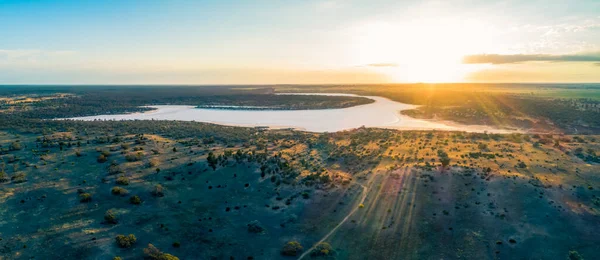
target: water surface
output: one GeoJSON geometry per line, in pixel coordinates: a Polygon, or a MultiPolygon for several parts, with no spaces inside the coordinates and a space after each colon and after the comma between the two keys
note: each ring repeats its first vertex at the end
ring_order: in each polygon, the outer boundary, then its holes
{"type": "MultiPolygon", "coordinates": [[[[171,105],[164,105],[148,106],[157,110],[141,113],[109,115],[102,115],[71,118],[78,120],[173,120],[205,122],[225,125],[246,126],[264,126],[274,128],[292,128],[315,132],[332,132],[352,129],[362,127],[372,127],[415,130],[430,130],[434,129],[445,130],[456,130],[474,132],[512,132],[508,130],[495,129],[485,126],[467,126],[435,121],[415,119],[401,114],[399,111],[413,109],[419,106],[400,103],[378,96],[358,96],[375,100],[373,103],[346,108],[310,110],[277,110],[205,109],[193,106],[171,105]]],[[[352,94],[324,93],[296,93],[284,95],[316,95],[357,96],[352,94]]]]}

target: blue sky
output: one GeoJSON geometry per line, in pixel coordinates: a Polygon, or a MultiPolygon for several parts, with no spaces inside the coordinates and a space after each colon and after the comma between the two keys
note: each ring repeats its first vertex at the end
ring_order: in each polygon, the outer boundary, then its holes
{"type": "Polygon", "coordinates": [[[442,81],[529,82],[600,82],[600,0],[496,1],[349,1],[339,0],[317,1],[4,1],[0,0],[0,84],[167,84],[171,83],[202,84],[340,83],[442,81]]]}

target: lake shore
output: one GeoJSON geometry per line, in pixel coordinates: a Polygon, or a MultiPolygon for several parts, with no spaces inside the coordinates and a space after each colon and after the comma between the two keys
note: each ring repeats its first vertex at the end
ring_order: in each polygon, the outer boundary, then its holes
{"type": "Polygon", "coordinates": [[[175,120],[204,122],[230,126],[253,127],[268,127],[272,129],[292,128],[298,130],[313,132],[334,132],[353,129],[361,127],[371,127],[404,130],[436,130],[478,132],[505,133],[522,132],[518,130],[499,129],[488,126],[472,125],[463,125],[453,122],[437,120],[426,120],[413,118],[399,113],[404,110],[414,109],[418,106],[393,101],[389,99],[377,96],[363,96],[351,94],[331,93],[279,93],[276,95],[309,95],[332,96],[349,96],[362,97],[374,100],[374,102],[346,108],[306,110],[269,110],[261,109],[257,110],[235,109],[225,109],[199,108],[189,105],[161,105],[145,106],[155,109],[150,111],[142,113],[103,115],[69,118],[69,119],[90,121],[99,120],[175,120]]]}

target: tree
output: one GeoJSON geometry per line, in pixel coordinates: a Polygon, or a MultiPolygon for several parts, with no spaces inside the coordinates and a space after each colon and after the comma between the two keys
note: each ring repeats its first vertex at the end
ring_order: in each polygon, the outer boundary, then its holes
{"type": "Polygon", "coordinates": [[[148,247],[143,250],[146,259],[157,260],[179,260],[179,258],[170,254],[162,252],[152,244],[148,244],[148,247]]]}
{"type": "Polygon", "coordinates": [[[107,161],[108,160],[105,155],[102,154],[98,156],[97,161],[99,163],[103,163],[107,161]]]}
{"type": "Polygon", "coordinates": [[[303,248],[301,244],[299,242],[295,241],[290,241],[284,245],[281,251],[281,254],[287,256],[295,256],[303,250],[303,248]]]}
{"type": "Polygon", "coordinates": [[[450,160],[449,156],[446,152],[441,149],[440,148],[437,152],[439,159],[442,165],[442,172],[444,172],[444,171],[449,164],[450,164],[450,160]]]}
{"type": "Polygon", "coordinates": [[[92,200],[92,195],[89,193],[83,193],[79,195],[80,199],[80,202],[84,203],[91,202],[92,200]]]}
{"type": "Polygon", "coordinates": [[[569,260],[583,260],[584,258],[576,251],[569,251],[569,254],[567,258],[569,260]]]}
{"type": "Polygon", "coordinates": [[[482,150],[487,150],[488,148],[487,144],[483,143],[479,143],[478,146],[479,149],[482,150]]]}
{"type": "Polygon", "coordinates": [[[127,235],[127,236],[119,234],[115,238],[118,246],[122,248],[129,248],[135,244],[137,240],[137,238],[132,234],[127,235]]]}
{"type": "Polygon", "coordinates": [[[156,185],[155,185],[153,190],[152,190],[151,194],[156,197],[163,197],[164,195],[164,193],[162,185],[158,184],[156,185]]]}
{"type": "Polygon", "coordinates": [[[207,157],[207,161],[209,166],[214,169],[215,171],[218,164],[218,160],[215,156],[214,153],[210,152],[209,153],[207,157]]]}
{"type": "Polygon", "coordinates": [[[323,256],[328,256],[333,254],[334,252],[334,251],[329,243],[325,242],[320,242],[310,254],[314,257],[323,256]]]}
{"type": "Polygon", "coordinates": [[[21,145],[19,141],[15,141],[10,144],[9,149],[12,151],[21,150],[21,145]]]}
{"type": "Polygon", "coordinates": [[[440,158],[440,161],[442,165],[442,170],[443,172],[450,163],[450,158],[448,157],[444,157],[440,158]]]}
{"type": "Polygon", "coordinates": [[[142,201],[140,197],[136,195],[130,197],[130,202],[131,204],[138,205],[142,203],[142,201]]]}
{"type": "Polygon", "coordinates": [[[559,139],[556,139],[554,143],[554,147],[558,148],[559,147],[561,146],[560,143],[559,139]]]}
{"type": "Polygon", "coordinates": [[[0,170],[0,183],[6,182],[10,179],[6,173],[4,171],[0,170]]]}
{"type": "Polygon", "coordinates": [[[118,222],[118,220],[116,214],[111,210],[107,210],[105,213],[104,218],[105,222],[109,224],[117,224],[118,222]]]}

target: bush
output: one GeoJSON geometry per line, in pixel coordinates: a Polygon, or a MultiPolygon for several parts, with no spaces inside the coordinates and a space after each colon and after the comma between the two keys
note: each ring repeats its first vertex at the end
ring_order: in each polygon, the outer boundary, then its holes
{"type": "Polygon", "coordinates": [[[130,202],[131,204],[138,205],[142,203],[142,201],[140,197],[136,195],[130,197],[130,202]]]}
{"type": "Polygon", "coordinates": [[[122,260],[122,258],[117,256],[115,256],[115,258],[114,256],[112,260],[122,260]]]}
{"type": "Polygon", "coordinates": [[[162,185],[158,184],[156,185],[155,185],[151,193],[153,196],[158,197],[163,197],[164,195],[164,193],[162,185]]]}
{"type": "Polygon", "coordinates": [[[12,151],[21,150],[21,146],[20,142],[16,141],[14,142],[9,145],[9,149],[12,151]]]}
{"type": "Polygon", "coordinates": [[[24,173],[20,172],[12,176],[11,179],[13,183],[22,183],[27,181],[26,175],[24,173]]]}
{"type": "Polygon", "coordinates": [[[311,256],[328,256],[334,253],[334,252],[330,244],[325,242],[320,242],[311,253],[311,256]]]}
{"type": "Polygon", "coordinates": [[[303,248],[299,242],[295,241],[290,241],[284,245],[281,251],[281,254],[287,256],[295,256],[303,250],[303,248]]]}
{"type": "Polygon", "coordinates": [[[576,251],[569,251],[569,254],[567,259],[570,260],[583,260],[584,258],[576,251]]]}
{"type": "Polygon", "coordinates": [[[84,203],[91,202],[92,200],[92,195],[89,193],[82,193],[79,195],[80,201],[80,202],[84,203]]]}
{"type": "Polygon", "coordinates": [[[138,161],[142,159],[143,155],[143,153],[141,152],[137,152],[135,153],[127,153],[129,154],[125,155],[125,159],[130,162],[138,161]]]}
{"type": "Polygon", "coordinates": [[[123,171],[119,165],[117,164],[111,164],[108,168],[108,175],[114,175],[118,174],[123,173],[123,171]]]}
{"type": "Polygon", "coordinates": [[[129,193],[128,190],[125,189],[121,187],[116,186],[111,189],[111,193],[114,195],[118,195],[123,196],[127,195],[129,193]]]}
{"type": "Polygon", "coordinates": [[[265,230],[262,226],[258,220],[253,220],[255,221],[251,221],[247,226],[248,226],[248,231],[252,233],[261,233],[265,230]]]}
{"type": "Polygon", "coordinates": [[[3,171],[0,171],[0,183],[7,182],[9,179],[10,181],[10,179],[7,174],[3,171]]]}
{"type": "Polygon", "coordinates": [[[97,161],[99,163],[103,163],[107,161],[108,160],[106,156],[101,154],[101,155],[98,156],[97,161]]]}
{"type": "Polygon", "coordinates": [[[129,248],[135,244],[137,240],[137,238],[132,234],[127,235],[127,236],[119,234],[115,237],[118,246],[122,248],[129,248]]]}
{"type": "Polygon", "coordinates": [[[157,167],[159,164],[159,160],[157,158],[153,158],[149,160],[148,163],[148,167],[151,168],[157,167]]]}
{"type": "Polygon", "coordinates": [[[303,199],[309,199],[310,198],[310,194],[307,192],[303,192],[302,195],[303,199]]]}
{"type": "Polygon", "coordinates": [[[116,184],[123,185],[129,185],[129,180],[128,178],[124,176],[121,176],[116,179],[116,184]]]}
{"type": "Polygon", "coordinates": [[[118,220],[116,214],[111,210],[107,210],[105,213],[104,218],[105,222],[111,224],[117,224],[118,222],[118,220]]]}
{"type": "Polygon", "coordinates": [[[148,247],[143,250],[145,259],[156,260],[179,260],[179,258],[170,254],[162,252],[154,246],[152,244],[148,244],[148,247]]]}

